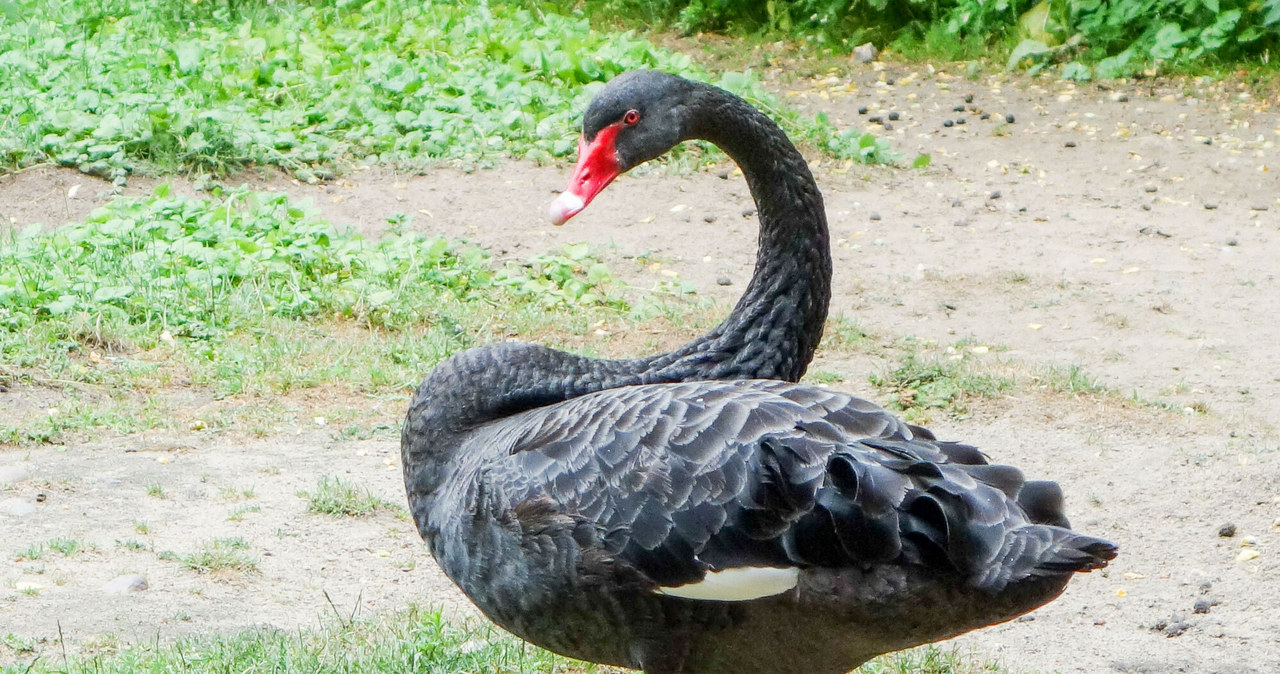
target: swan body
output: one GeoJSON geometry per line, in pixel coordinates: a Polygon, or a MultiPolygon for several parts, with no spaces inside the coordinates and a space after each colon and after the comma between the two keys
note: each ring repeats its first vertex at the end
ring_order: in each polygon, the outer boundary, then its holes
{"type": "Polygon", "coordinates": [[[670,353],[632,360],[595,360],[531,344],[498,343],[458,353],[435,368],[414,394],[401,440],[406,486],[414,520],[442,569],[491,620],[534,644],[576,658],[659,673],[846,672],[872,657],[1010,619],[1056,598],[1073,573],[1106,566],[1116,547],[1069,530],[1057,484],[1025,480],[1016,468],[991,464],[976,448],[939,440],[869,402],[823,388],[796,384],[817,345],[829,295],[830,260],[820,196],[799,154],[768,119],[725,91],[660,73],[640,72],[619,76],[599,93],[586,115],[580,161],[569,189],[552,207],[552,218],[562,222],[584,208],[617,174],[689,137],[707,138],[725,149],[742,165],[761,214],[761,249],[753,281],[729,317],[717,329],[670,353]]]}

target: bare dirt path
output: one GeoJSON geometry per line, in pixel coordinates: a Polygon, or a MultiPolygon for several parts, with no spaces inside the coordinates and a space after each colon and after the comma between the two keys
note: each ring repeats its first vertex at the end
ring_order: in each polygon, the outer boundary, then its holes
{"type": "MultiPolygon", "coordinates": [[[[923,172],[820,163],[816,171],[828,204],[837,264],[833,314],[846,314],[884,341],[909,336],[1020,372],[1025,383],[1049,366],[1077,366],[1119,394],[1072,397],[1024,384],[1008,396],[978,402],[967,419],[935,418],[938,434],[977,443],[997,459],[1064,483],[1076,527],[1118,541],[1123,554],[1107,572],[1077,579],[1062,598],[1028,618],[963,637],[956,643],[1019,671],[1280,672],[1280,398],[1280,159],[1280,100],[1258,98],[1244,87],[1187,83],[1099,87],[1001,78],[972,80],[893,66],[843,79],[793,81],[791,102],[891,136],[900,152],[930,152],[934,164],[923,172]],[[1236,526],[1233,538],[1218,536],[1227,522],[1236,526]]],[[[333,402],[296,396],[283,403],[293,416],[259,437],[239,432],[92,439],[66,447],[0,448],[0,469],[17,478],[0,491],[0,625],[52,648],[59,622],[69,641],[89,645],[266,624],[285,628],[313,623],[336,606],[370,609],[436,601],[464,613],[469,610],[439,575],[409,524],[388,513],[357,521],[308,515],[296,491],[312,488],[321,474],[338,474],[397,504],[402,500],[396,440],[346,441],[311,421],[333,402]],[[156,556],[155,551],[190,552],[206,539],[242,536],[259,557],[260,576],[201,576],[156,556]],[[59,537],[93,542],[98,549],[68,557],[47,551],[40,562],[20,561],[18,552],[59,537]],[[147,575],[152,589],[122,597],[102,593],[101,583],[125,572],[147,575]],[[246,504],[260,507],[232,523],[226,516],[246,504]],[[122,548],[115,541],[142,541],[150,550],[122,548]],[[156,483],[166,486],[163,500],[146,493],[156,483]]],[[[619,275],[643,286],[673,271],[706,296],[731,303],[750,275],[755,226],[745,185],[727,169],[678,178],[655,174],[624,177],[568,227],[552,228],[541,214],[567,169],[513,164],[471,174],[442,169],[421,177],[360,170],[318,188],[268,176],[261,185],[312,200],[331,220],[376,231],[396,213],[410,214],[417,228],[468,239],[515,258],[575,241],[589,241],[619,275]]],[[[73,172],[38,167],[0,180],[0,215],[18,224],[74,220],[103,199],[105,185],[73,172]]],[[[887,364],[874,353],[850,358],[824,353],[813,368],[844,377],[836,386],[878,397],[865,376],[887,364]]],[[[18,387],[0,395],[0,416],[46,407],[47,391],[18,387]]],[[[354,401],[394,420],[403,401],[354,401]]],[[[137,179],[128,191],[147,191],[155,181],[137,179]]],[[[15,655],[0,645],[0,663],[15,655]]]]}

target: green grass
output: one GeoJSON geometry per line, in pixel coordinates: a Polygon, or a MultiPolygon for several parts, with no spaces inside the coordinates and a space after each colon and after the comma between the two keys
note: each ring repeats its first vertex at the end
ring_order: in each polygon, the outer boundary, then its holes
{"type": "Polygon", "coordinates": [[[965,345],[961,343],[952,355],[933,355],[922,352],[912,340],[906,340],[903,345],[905,351],[898,361],[883,372],[870,375],[870,382],[891,395],[886,407],[903,412],[909,421],[927,423],[933,410],[939,410],[954,417],[963,418],[969,413],[968,401],[977,397],[992,397],[1012,389],[1016,383],[1014,379],[978,369],[971,364],[965,345]]]}
{"type": "MultiPolygon", "coordinates": [[[[574,153],[577,118],[600,83],[627,69],[657,68],[701,79],[714,79],[682,54],[660,48],[629,33],[595,31],[586,19],[476,0],[417,3],[378,0],[357,4],[342,0],[218,3],[130,0],[89,3],[74,0],[6,0],[7,21],[0,22],[0,50],[6,75],[0,94],[0,167],[52,162],[123,182],[134,170],[219,173],[272,164],[310,181],[330,177],[348,165],[373,163],[418,169],[442,160],[472,165],[507,157],[544,161],[574,153]]],[[[808,119],[779,106],[752,75],[731,74],[717,80],[776,114],[793,135],[839,157],[876,161],[892,159],[885,145],[871,136],[840,132],[824,119],[808,119]]]]}
{"type": "Polygon", "coordinates": [[[205,542],[200,549],[177,558],[183,566],[202,574],[221,573],[229,573],[253,574],[258,572],[257,562],[246,552],[250,545],[242,538],[218,538],[205,542]]]}
{"type": "Polygon", "coordinates": [[[374,496],[367,490],[332,476],[321,476],[314,491],[299,494],[307,500],[308,512],[328,515],[336,517],[362,517],[371,515],[380,510],[393,509],[392,505],[384,500],[374,496]]]}
{"type": "Polygon", "coordinates": [[[48,542],[48,548],[58,552],[65,557],[72,557],[90,550],[94,547],[77,539],[55,538],[48,542]]]}
{"type": "MultiPolygon", "coordinates": [[[[370,616],[340,617],[325,621],[321,627],[292,631],[252,630],[233,635],[188,637],[164,644],[123,645],[108,652],[63,658],[55,646],[43,645],[11,634],[0,641],[27,662],[0,668],[0,674],[118,674],[183,672],[191,674],[317,672],[332,674],[394,673],[445,674],[480,672],[487,674],[622,674],[622,670],[567,659],[533,647],[488,624],[447,622],[438,612],[412,608],[370,616]],[[44,647],[44,657],[32,657],[44,647]]],[[[1004,672],[1002,668],[956,651],[929,646],[876,659],[857,671],[866,674],[972,674],[1004,672]]]]}

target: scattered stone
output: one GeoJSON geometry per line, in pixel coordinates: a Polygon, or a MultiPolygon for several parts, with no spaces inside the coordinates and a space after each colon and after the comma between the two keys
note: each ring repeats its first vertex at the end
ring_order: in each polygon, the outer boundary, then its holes
{"type": "Polygon", "coordinates": [[[727,276],[720,276],[716,278],[716,283],[721,286],[728,286],[732,285],[732,280],[727,276]]]}
{"type": "Polygon", "coordinates": [[[728,179],[730,175],[728,171],[722,171],[718,173],[718,177],[723,180],[727,180],[728,179]]]}
{"type": "Polygon", "coordinates": [[[868,42],[861,45],[856,46],[853,51],[853,58],[855,62],[862,63],[868,63],[874,61],[877,57],[879,52],[872,42],[868,42]]]}
{"type": "Polygon", "coordinates": [[[868,119],[868,123],[879,124],[883,124],[884,119],[880,116],[873,116],[868,119]]]}
{"type": "Polygon", "coordinates": [[[1161,628],[1159,630],[1163,635],[1169,638],[1179,637],[1185,633],[1191,626],[1190,624],[1181,620],[1175,616],[1161,628]]]}
{"type": "Polygon", "coordinates": [[[1127,102],[1129,101],[1129,97],[1125,94],[1121,94],[1117,97],[1117,101],[1122,103],[1127,102]]]}
{"type": "Polygon", "coordinates": [[[951,204],[952,207],[961,207],[964,205],[963,204],[962,200],[956,199],[951,204]]]}
{"type": "Polygon", "coordinates": [[[1239,245],[1239,243],[1237,239],[1232,238],[1232,239],[1227,240],[1226,245],[1230,247],[1235,247],[1239,245]]]}
{"type": "Polygon", "coordinates": [[[1250,210],[1257,211],[1267,211],[1270,207],[1266,204],[1255,204],[1250,206],[1250,210]]]}
{"type": "Polygon", "coordinates": [[[958,105],[954,107],[953,106],[953,111],[956,112],[964,112],[965,110],[965,106],[963,105],[958,105]]]}
{"type": "Polygon", "coordinates": [[[867,114],[869,109],[865,106],[860,106],[858,109],[858,114],[863,115],[867,114]]]}
{"type": "Polygon", "coordinates": [[[1015,123],[1015,116],[1012,114],[1006,114],[1005,119],[1006,123],[1012,124],[1015,123]]]}
{"type": "Polygon", "coordinates": [[[990,119],[990,114],[985,112],[980,115],[980,120],[981,120],[985,121],[990,119]]]}
{"type": "Polygon", "coordinates": [[[885,81],[886,85],[891,86],[895,85],[896,81],[894,78],[887,78],[885,81]]]}
{"type": "Polygon", "coordinates": [[[958,125],[962,125],[966,124],[966,119],[962,117],[957,119],[956,118],[955,123],[958,125]]]}
{"type": "Polygon", "coordinates": [[[1154,193],[1158,191],[1158,187],[1154,185],[1148,185],[1144,187],[1144,191],[1148,193],[1154,193]]]}
{"type": "Polygon", "coordinates": [[[892,124],[888,122],[884,122],[882,126],[883,126],[884,130],[888,131],[892,131],[894,127],[893,126],[892,124]]]}
{"type": "Polygon", "coordinates": [[[966,104],[973,103],[974,95],[971,93],[964,95],[964,101],[966,104]]]}
{"type": "Polygon", "coordinates": [[[26,480],[29,476],[28,471],[23,467],[16,465],[8,465],[6,466],[0,466],[0,485],[12,485],[26,480]]]}
{"type": "Polygon", "coordinates": [[[879,221],[882,219],[881,215],[877,212],[872,212],[869,217],[871,221],[879,221]]]}
{"type": "Polygon", "coordinates": [[[1215,203],[1211,202],[1207,202],[1203,204],[1204,209],[1209,210],[1216,210],[1219,206],[1215,203]]]}
{"type": "Polygon", "coordinates": [[[37,509],[35,505],[18,498],[11,498],[0,502],[0,514],[9,515],[15,517],[23,517],[35,513],[37,509]]]}
{"type": "Polygon", "coordinates": [[[1217,533],[1219,537],[1230,538],[1235,536],[1237,532],[1237,526],[1233,523],[1226,523],[1219,528],[1217,533]]]}
{"type": "Polygon", "coordinates": [[[943,126],[948,128],[953,126],[954,124],[955,123],[951,120],[946,120],[943,122],[943,126]]]}
{"type": "Polygon", "coordinates": [[[888,119],[892,121],[896,121],[900,119],[900,113],[895,111],[891,111],[888,115],[888,119]]]}
{"type": "Polygon", "coordinates": [[[1074,141],[1066,141],[1065,143],[1065,147],[1068,148],[1073,148],[1077,147],[1077,143],[1074,141]]]}
{"type": "Polygon", "coordinates": [[[1216,605],[1218,602],[1205,599],[1198,599],[1193,606],[1193,612],[1196,614],[1208,614],[1210,611],[1212,606],[1216,605]]]}
{"type": "Polygon", "coordinates": [[[992,191],[989,195],[989,199],[996,200],[994,199],[999,199],[1002,197],[1002,193],[998,190],[992,191]]]}
{"type": "Polygon", "coordinates": [[[750,217],[756,214],[756,210],[752,208],[747,208],[742,211],[742,217],[750,217]]]}
{"type": "Polygon", "coordinates": [[[1212,138],[1206,138],[1203,140],[1203,144],[1208,145],[1212,145],[1213,141],[1212,138]]]}
{"type": "Polygon", "coordinates": [[[143,576],[139,575],[123,575],[115,578],[102,586],[101,590],[109,594],[127,594],[133,592],[138,592],[147,590],[149,586],[147,579],[143,576]]]}

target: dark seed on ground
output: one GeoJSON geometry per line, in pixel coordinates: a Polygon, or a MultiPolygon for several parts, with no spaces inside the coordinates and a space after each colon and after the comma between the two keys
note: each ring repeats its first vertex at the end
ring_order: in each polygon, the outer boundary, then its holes
{"type": "Polygon", "coordinates": [[[896,121],[900,119],[900,115],[897,111],[893,111],[888,114],[888,119],[892,121],[896,121]]]}
{"type": "Polygon", "coordinates": [[[1011,124],[1016,122],[1015,121],[1015,116],[1012,114],[1006,114],[1005,119],[1006,122],[1011,124]]]}
{"type": "Polygon", "coordinates": [[[983,113],[980,115],[980,119],[985,121],[990,119],[990,114],[988,113],[983,113]]]}
{"type": "Polygon", "coordinates": [[[943,122],[943,126],[948,128],[953,126],[954,124],[955,123],[951,120],[946,120],[943,122]]]}
{"type": "Polygon", "coordinates": [[[959,118],[956,120],[956,124],[961,125],[967,124],[966,123],[966,119],[962,117],[963,118],[959,118]]]}
{"type": "Polygon", "coordinates": [[[863,115],[867,114],[868,110],[869,109],[865,106],[860,106],[858,109],[858,114],[863,115]]]}
{"type": "Polygon", "coordinates": [[[972,103],[974,98],[973,94],[966,94],[964,98],[964,102],[967,103],[972,103]]]}
{"type": "Polygon", "coordinates": [[[954,113],[955,112],[962,112],[965,110],[965,106],[961,105],[958,105],[953,108],[954,113]]]}
{"type": "Polygon", "coordinates": [[[1217,536],[1227,538],[1234,537],[1237,531],[1237,526],[1233,523],[1226,523],[1219,528],[1217,536]]]}
{"type": "Polygon", "coordinates": [[[869,123],[879,124],[883,124],[883,118],[879,116],[873,116],[868,119],[869,123]]]}

